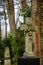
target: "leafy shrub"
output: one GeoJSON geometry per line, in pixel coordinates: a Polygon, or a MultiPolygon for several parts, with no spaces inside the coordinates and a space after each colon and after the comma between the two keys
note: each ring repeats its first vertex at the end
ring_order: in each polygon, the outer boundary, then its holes
{"type": "Polygon", "coordinates": [[[12,65],[17,65],[17,60],[19,56],[20,58],[23,54],[24,50],[24,35],[23,31],[18,30],[18,36],[16,37],[11,31],[9,34],[7,38],[3,39],[4,45],[9,47],[10,51],[11,59],[12,65]]]}
{"type": "Polygon", "coordinates": [[[31,17],[31,11],[30,7],[26,7],[23,11],[20,12],[20,16],[29,17],[31,17]]]}
{"type": "Polygon", "coordinates": [[[24,50],[24,36],[23,31],[18,30],[18,37],[16,39],[16,36],[11,34],[9,36],[11,40],[11,56],[12,64],[17,65],[17,60],[19,56],[20,58],[23,54],[24,50]]]}

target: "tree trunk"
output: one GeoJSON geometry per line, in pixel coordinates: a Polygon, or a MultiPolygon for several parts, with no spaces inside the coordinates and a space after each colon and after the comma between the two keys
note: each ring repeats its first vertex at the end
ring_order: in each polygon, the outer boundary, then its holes
{"type": "MultiPolygon", "coordinates": [[[[26,0],[21,0],[22,10],[26,8],[27,7],[26,0]]],[[[24,43],[26,43],[26,35],[24,31],[24,43]]],[[[26,44],[25,45],[26,47],[26,44]]]]}
{"type": "Polygon", "coordinates": [[[26,0],[21,0],[22,9],[25,9],[27,5],[26,2],[26,0]]]}
{"type": "Polygon", "coordinates": [[[40,27],[39,22],[40,24],[39,15],[39,5],[40,1],[38,0],[32,0],[32,16],[33,24],[35,24],[37,26],[38,30],[36,33],[36,54],[39,58],[40,56],[40,27]],[[35,4],[34,5],[34,3],[35,3],[35,4]]]}
{"type": "Polygon", "coordinates": [[[1,19],[0,21],[0,40],[1,38],[1,19]]]}
{"type": "Polygon", "coordinates": [[[10,27],[11,31],[15,34],[17,33],[15,21],[14,10],[14,4],[13,0],[6,0],[6,5],[8,14],[10,27]]]}

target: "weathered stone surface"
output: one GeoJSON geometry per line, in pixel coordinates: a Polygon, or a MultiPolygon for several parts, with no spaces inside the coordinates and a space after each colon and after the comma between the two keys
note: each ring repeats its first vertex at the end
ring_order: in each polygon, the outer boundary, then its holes
{"type": "MultiPolygon", "coordinates": [[[[31,24],[29,25],[26,24],[28,21],[24,24],[22,24],[20,30],[26,31],[25,32],[25,51],[24,56],[35,56],[34,51],[32,51],[33,49],[32,44],[33,46],[33,38],[32,40],[33,36],[33,29],[35,30],[35,26],[31,24]],[[32,29],[32,31],[30,30],[32,29]],[[33,27],[33,28],[32,28],[32,27],[33,27]]],[[[35,46],[35,45],[34,44],[34,46],[35,46]]]]}
{"type": "Polygon", "coordinates": [[[32,41],[32,37],[29,37],[29,33],[27,31],[25,38],[25,51],[24,56],[35,56],[33,51],[32,50],[32,43],[33,45],[32,41]]]}
{"type": "Polygon", "coordinates": [[[9,58],[8,60],[4,60],[4,65],[11,65],[11,62],[9,58]]]}
{"type": "Polygon", "coordinates": [[[5,59],[6,57],[10,57],[10,52],[9,47],[5,47],[5,51],[4,55],[5,59]]]}
{"type": "Polygon", "coordinates": [[[26,21],[25,24],[27,24],[27,25],[32,23],[32,18],[28,17],[26,17],[26,21]]]}
{"type": "Polygon", "coordinates": [[[20,30],[22,30],[26,31],[27,30],[28,32],[28,26],[26,24],[22,24],[20,28],[20,30]]]}
{"type": "Polygon", "coordinates": [[[10,54],[10,52],[9,47],[5,47],[4,59],[4,65],[11,65],[10,54]]]}

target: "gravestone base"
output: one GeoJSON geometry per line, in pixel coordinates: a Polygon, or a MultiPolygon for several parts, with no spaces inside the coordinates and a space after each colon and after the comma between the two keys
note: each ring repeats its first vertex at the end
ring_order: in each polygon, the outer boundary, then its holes
{"type": "Polygon", "coordinates": [[[10,53],[10,51],[9,47],[5,47],[4,59],[4,65],[11,65],[10,53]]]}
{"type": "Polygon", "coordinates": [[[11,65],[11,60],[9,59],[5,59],[4,61],[4,65],[11,65]]]}
{"type": "Polygon", "coordinates": [[[24,52],[23,56],[35,56],[34,52],[24,52]]]}
{"type": "Polygon", "coordinates": [[[33,56],[25,56],[18,58],[18,65],[40,65],[40,58],[33,56]]]}

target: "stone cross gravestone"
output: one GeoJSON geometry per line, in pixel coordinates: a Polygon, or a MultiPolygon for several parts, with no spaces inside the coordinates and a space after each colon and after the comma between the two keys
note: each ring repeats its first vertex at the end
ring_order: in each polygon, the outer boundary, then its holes
{"type": "Polygon", "coordinates": [[[32,24],[32,22],[30,22],[31,20],[26,21],[26,23],[21,25],[21,27],[20,30],[23,30],[25,32],[25,53],[24,53],[24,56],[35,56],[34,52],[32,51],[33,40],[32,40],[32,37],[33,37],[33,31],[35,31],[35,29],[36,27],[32,24]],[[28,22],[29,21],[29,23],[28,22]]]}
{"type": "Polygon", "coordinates": [[[9,47],[5,47],[4,59],[4,65],[11,65],[10,54],[10,52],[9,47]]]}
{"type": "Polygon", "coordinates": [[[26,24],[22,24],[21,29],[22,30],[24,30],[25,34],[25,51],[24,55],[27,56],[29,56],[32,55],[30,56],[34,55],[34,52],[32,52],[32,34],[31,30],[30,32],[28,26],[26,24]],[[31,33],[31,36],[28,35],[30,35],[31,33]]]}

